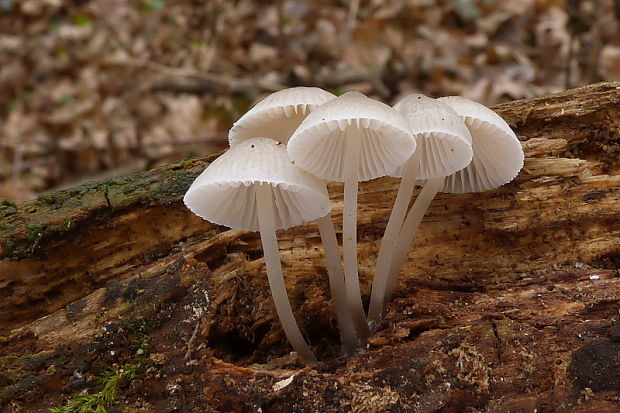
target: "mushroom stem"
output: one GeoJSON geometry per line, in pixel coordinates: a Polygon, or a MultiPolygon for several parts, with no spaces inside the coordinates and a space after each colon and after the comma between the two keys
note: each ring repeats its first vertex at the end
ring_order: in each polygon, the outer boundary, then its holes
{"type": "Polygon", "coordinates": [[[442,186],[444,181],[444,177],[427,180],[422,190],[419,194],[409,212],[404,222],[396,242],[390,266],[385,296],[384,306],[389,302],[400,270],[405,260],[422,219],[436,194],[442,186]]]}
{"type": "Polygon", "coordinates": [[[294,317],[287,293],[282,271],[275,230],[275,219],[274,202],[271,185],[267,183],[257,183],[255,186],[258,219],[261,239],[269,283],[276,310],[286,336],[294,349],[300,356],[311,361],[316,361],[316,358],[303,337],[294,317]]]}
{"type": "Polygon", "coordinates": [[[388,277],[395,245],[406,215],[416,181],[417,167],[419,161],[417,151],[405,164],[403,170],[403,174],[397,195],[381,244],[377,260],[377,264],[371,293],[370,304],[368,315],[368,321],[372,331],[381,321],[383,313],[385,295],[388,283],[388,277]]]}
{"type": "Polygon", "coordinates": [[[354,355],[358,347],[358,341],[348,307],[343,269],[340,257],[338,251],[338,246],[336,234],[331,215],[328,214],[323,217],[319,218],[317,222],[324,249],[332,296],[337,315],[341,342],[344,353],[349,356],[354,355]]]}
{"type": "Polygon", "coordinates": [[[343,257],[347,300],[361,345],[365,347],[369,334],[369,330],[363,306],[359,284],[357,253],[357,200],[359,169],[359,162],[361,147],[362,135],[361,128],[349,127],[346,134],[344,157],[344,197],[343,220],[343,257]]]}

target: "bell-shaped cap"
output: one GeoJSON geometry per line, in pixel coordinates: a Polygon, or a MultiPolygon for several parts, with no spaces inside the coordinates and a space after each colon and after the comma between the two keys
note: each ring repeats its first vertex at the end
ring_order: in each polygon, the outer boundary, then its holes
{"type": "MultiPolygon", "coordinates": [[[[426,179],[444,177],[452,174],[468,165],[472,159],[472,140],[471,135],[462,118],[449,106],[437,100],[421,94],[410,94],[402,99],[394,106],[406,119],[417,142],[416,159],[418,163],[416,176],[420,179],[426,179]]],[[[391,174],[391,176],[402,177],[402,166],[391,174]]]]}
{"type": "Polygon", "coordinates": [[[441,190],[442,192],[457,193],[479,192],[494,189],[513,180],[524,165],[524,154],[521,144],[516,135],[505,121],[496,113],[487,107],[474,101],[458,96],[451,96],[437,99],[453,108],[463,119],[471,134],[472,138],[473,158],[471,163],[465,168],[447,177],[441,190]]]}
{"type": "Polygon", "coordinates": [[[211,222],[237,229],[252,231],[259,231],[255,189],[256,184],[270,184],[273,188],[276,217],[276,229],[287,228],[314,220],[327,214],[331,207],[328,193],[324,182],[295,166],[287,156],[285,145],[269,138],[254,138],[242,142],[231,148],[210,164],[194,181],[184,197],[184,203],[193,213],[211,222]]]}
{"type": "Polygon", "coordinates": [[[403,116],[394,109],[380,102],[369,98],[358,92],[348,92],[319,106],[305,119],[290,139],[288,145],[289,156],[300,167],[323,179],[342,182],[344,178],[344,161],[345,139],[353,133],[359,133],[361,137],[361,147],[359,167],[359,180],[364,181],[386,175],[402,165],[415,151],[416,143],[403,116]]]}
{"type": "Polygon", "coordinates": [[[254,138],[258,136],[270,138],[286,144],[293,133],[309,113],[317,106],[335,97],[335,95],[317,87],[295,87],[276,91],[259,102],[234,123],[229,133],[229,144],[233,146],[245,140],[254,138]]]}

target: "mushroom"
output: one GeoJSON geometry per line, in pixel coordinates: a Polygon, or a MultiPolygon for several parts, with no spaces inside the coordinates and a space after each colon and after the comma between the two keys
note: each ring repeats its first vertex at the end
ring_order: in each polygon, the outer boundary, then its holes
{"type": "Polygon", "coordinates": [[[359,287],[357,255],[357,192],[359,180],[365,181],[386,175],[404,163],[415,151],[416,143],[410,132],[406,120],[397,111],[382,103],[371,99],[358,92],[348,92],[317,107],[300,125],[288,142],[288,153],[296,165],[323,179],[344,182],[343,241],[343,257],[347,300],[361,343],[365,344],[369,333],[359,287]]]}
{"type": "Polygon", "coordinates": [[[314,220],[328,213],[330,209],[329,195],[323,182],[292,164],[283,145],[274,140],[266,138],[247,139],[230,148],[203,171],[192,184],[184,197],[184,203],[195,214],[214,223],[243,230],[260,232],[268,278],[276,310],[286,335],[294,350],[302,357],[311,360],[317,360],[302,335],[295,320],[287,294],[282,272],[275,231],[314,220]]]}
{"type": "Polygon", "coordinates": [[[269,95],[259,102],[234,123],[229,133],[229,144],[233,146],[245,140],[260,136],[270,138],[286,144],[293,133],[309,113],[317,106],[336,97],[331,93],[316,87],[295,87],[278,91],[269,95]]]}
{"type": "Polygon", "coordinates": [[[513,180],[523,167],[524,155],[520,141],[505,120],[489,108],[474,101],[458,96],[451,96],[437,99],[452,108],[464,121],[471,134],[472,140],[473,157],[468,166],[444,178],[429,179],[415,201],[404,222],[395,246],[390,268],[385,296],[385,302],[389,301],[400,269],[405,260],[420,223],[433,198],[439,190],[449,193],[464,193],[479,192],[494,189],[513,180]]]}
{"type": "Polygon", "coordinates": [[[371,295],[368,319],[371,326],[380,324],[384,306],[384,299],[394,247],[409,205],[416,179],[430,179],[449,175],[467,166],[472,159],[471,135],[461,118],[450,106],[421,94],[411,94],[402,99],[394,106],[406,119],[417,142],[417,148],[413,156],[391,175],[402,178],[395,202],[380,247],[371,295]]]}
{"type": "MultiPolygon", "coordinates": [[[[293,133],[312,110],[319,105],[337,97],[322,89],[315,87],[295,87],[278,91],[269,95],[260,101],[240,118],[235,123],[229,132],[229,142],[232,147],[244,141],[258,136],[270,138],[286,144],[293,133]]],[[[343,271],[338,249],[336,234],[330,212],[316,220],[323,245],[332,295],[338,319],[340,337],[344,352],[350,355],[354,352],[358,345],[350,314],[346,309],[346,297],[343,271]]]]}

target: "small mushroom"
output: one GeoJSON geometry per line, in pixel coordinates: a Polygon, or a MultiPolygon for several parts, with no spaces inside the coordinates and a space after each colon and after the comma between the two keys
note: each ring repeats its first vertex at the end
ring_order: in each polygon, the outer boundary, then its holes
{"type": "Polygon", "coordinates": [[[359,286],[357,259],[357,193],[359,180],[365,181],[386,175],[401,165],[413,154],[416,144],[410,132],[406,120],[395,110],[384,104],[369,98],[357,92],[348,92],[317,107],[302,123],[288,142],[288,153],[296,165],[323,179],[344,182],[343,243],[344,268],[347,299],[359,338],[364,345],[369,334],[359,286]]]}
{"type": "Polygon", "coordinates": [[[413,191],[416,179],[430,179],[449,175],[467,166],[472,161],[472,139],[469,131],[460,116],[449,106],[439,101],[420,94],[411,94],[402,99],[394,106],[406,119],[417,142],[417,149],[411,158],[391,175],[402,178],[398,193],[380,247],[372,290],[368,318],[371,327],[380,324],[384,306],[384,299],[392,256],[398,235],[401,229],[413,191]]]}
{"type": "Polygon", "coordinates": [[[471,163],[465,168],[447,177],[442,187],[442,192],[457,193],[481,192],[494,189],[511,181],[515,178],[523,166],[524,162],[524,155],[521,143],[514,132],[502,117],[489,108],[477,102],[458,96],[441,97],[437,100],[451,106],[463,119],[471,133],[472,137],[473,158],[471,163]]]}
{"type": "Polygon", "coordinates": [[[283,145],[274,140],[266,138],[257,138],[244,141],[232,147],[218,158],[198,176],[184,196],[185,205],[195,214],[214,223],[248,231],[260,231],[268,278],[275,306],[286,336],[297,353],[308,360],[317,360],[302,335],[295,320],[287,294],[282,272],[275,231],[309,222],[327,214],[331,207],[327,191],[323,182],[292,164],[283,145]]]}
{"type": "Polygon", "coordinates": [[[336,97],[335,95],[317,87],[295,87],[281,90],[269,95],[259,102],[234,123],[229,133],[229,144],[233,146],[244,140],[251,139],[259,136],[274,139],[282,143],[286,144],[293,133],[309,113],[317,106],[336,97]]]}
{"type": "MultiPolygon", "coordinates": [[[[293,133],[312,110],[321,104],[336,97],[336,96],[322,89],[315,87],[295,87],[278,91],[267,96],[246,113],[234,124],[229,133],[230,146],[234,146],[246,140],[259,136],[270,138],[286,144],[293,133]]],[[[349,355],[353,354],[358,346],[358,342],[350,315],[346,308],[346,296],[343,271],[339,253],[332,216],[328,213],[316,220],[318,225],[325,255],[333,300],[338,319],[340,337],[344,352],[349,355]]]]}
{"type": "Polygon", "coordinates": [[[437,99],[443,103],[449,105],[464,121],[471,134],[472,140],[473,157],[468,166],[446,177],[428,179],[405,219],[394,249],[385,296],[385,302],[389,301],[400,269],[405,260],[420,223],[433,198],[439,190],[449,193],[462,193],[479,192],[494,189],[513,180],[523,167],[524,155],[521,144],[516,135],[502,117],[489,108],[474,101],[459,96],[451,96],[437,99]]]}

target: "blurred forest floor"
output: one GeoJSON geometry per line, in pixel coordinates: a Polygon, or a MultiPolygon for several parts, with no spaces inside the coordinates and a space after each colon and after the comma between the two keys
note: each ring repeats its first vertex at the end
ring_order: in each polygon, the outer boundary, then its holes
{"type": "Polygon", "coordinates": [[[340,1],[262,0],[130,0],[0,0],[0,200],[21,201],[45,192],[91,180],[123,175],[191,156],[200,156],[226,147],[226,133],[233,122],[263,95],[288,86],[317,85],[336,93],[355,89],[391,104],[403,93],[420,92],[433,96],[460,94],[487,104],[547,94],[601,80],[620,80],[620,0],[344,0],[340,1]]]}

